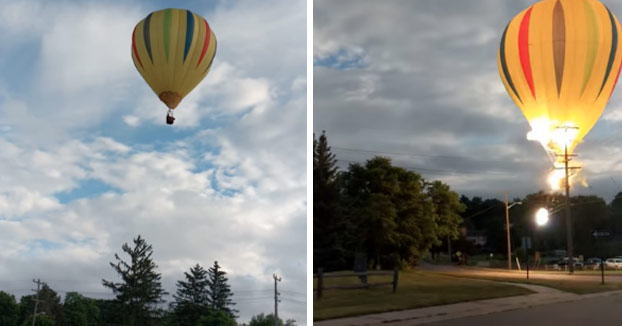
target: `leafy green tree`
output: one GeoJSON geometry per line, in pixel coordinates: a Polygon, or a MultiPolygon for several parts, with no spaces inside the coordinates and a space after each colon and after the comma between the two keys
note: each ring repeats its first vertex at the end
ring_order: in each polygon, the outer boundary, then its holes
{"type": "Polygon", "coordinates": [[[610,208],[610,223],[612,230],[615,234],[622,234],[622,192],[618,192],[612,201],[609,206],[610,208]]]}
{"type": "Polygon", "coordinates": [[[235,320],[227,312],[220,310],[210,310],[207,314],[201,317],[196,325],[197,326],[236,326],[237,324],[235,320]]]}
{"type": "MultiPolygon", "coordinates": [[[[47,315],[38,313],[35,320],[35,326],[54,326],[63,325],[58,323],[57,322],[56,324],[52,316],[47,315]]],[[[32,320],[33,316],[31,315],[20,325],[23,326],[31,326],[32,324],[32,320]]]]}
{"type": "Polygon", "coordinates": [[[314,253],[314,271],[318,268],[322,268],[326,271],[335,270],[343,268],[346,263],[343,245],[340,239],[340,235],[344,227],[339,207],[339,190],[337,176],[337,169],[336,165],[337,161],[329,145],[324,131],[317,141],[314,135],[313,150],[313,192],[314,200],[313,205],[314,253]]]}
{"type": "Polygon", "coordinates": [[[124,324],[130,326],[154,325],[157,317],[160,312],[158,305],[164,302],[162,296],[168,293],[162,288],[161,281],[161,274],[156,272],[157,266],[152,258],[153,251],[152,246],[147,244],[140,235],[133,241],[135,246],[131,247],[126,243],[122,246],[122,250],[130,256],[130,262],[129,264],[124,261],[115,253],[115,257],[118,263],[110,263],[111,267],[118,273],[121,278],[121,282],[117,283],[105,280],[102,280],[104,286],[111,289],[116,296],[116,301],[119,302],[124,316],[124,324]]]}
{"type": "MultiPolygon", "coordinates": [[[[37,321],[39,318],[39,314],[49,316],[56,325],[64,325],[64,314],[60,296],[44,282],[39,292],[39,296],[38,297],[39,303],[37,307],[37,321]]],[[[34,295],[21,296],[19,307],[20,315],[19,325],[26,320],[33,314],[34,310],[36,296],[34,295]]]]}
{"type": "Polygon", "coordinates": [[[184,274],[187,281],[177,281],[177,290],[174,296],[175,302],[171,304],[174,314],[176,325],[183,326],[195,326],[202,315],[207,315],[209,311],[208,287],[209,283],[208,276],[208,272],[197,264],[190,269],[190,273],[186,272],[184,274]]]}
{"type": "Polygon", "coordinates": [[[438,239],[436,232],[438,228],[435,223],[434,206],[425,191],[425,182],[420,175],[402,168],[392,166],[390,158],[374,157],[364,165],[356,164],[350,165],[348,172],[342,175],[344,204],[347,209],[348,219],[352,227],[349,231],[356,240],[354,244],[355,251],[366,252],[374,264],[389,267],[403,264],[414,265],[425,254],[438,239]]]}
{"type": "Polygon", "coordinates": [[[460,214],[465,211],[466,205],[460,202],[458,195],[456,192],[451,191],[450,187],[440,181],[435,181],[427,185],[427,193],[433,203],[434,209],[435,224],[437,229],[436,234],[439,242],[448,237],[451,239],[457,239],[459,234],[458,229],[463,222],[463,220],[460,214]]]}
{"type": "Polygon", "coordinates": [[[9,326],[17,326],[19,318],[19,307],[14,296],[7,293],[3,291],[0,291],[0,325],[9,326]]]}
{"type": "Polygon", "coordinates": [[[93,299],[87,298],[76,292],[68,292],[65,297],[65,300],[63,306],[65,318],[65,326],[95,326],[99,324],[100,318],[100,310],[93,299]]]}
{"type": "Polygon", "coordinates": [[[234,303],[232,299],[234,294],[231,290],[226,276],[226,272],[222,271],[216,260],[213,266],[208,269],[208,278],[207,282],[208,290],[208,296],[207,301],[211,309],[223,311],[225,312],[234,319],[237,318],[236,314],[238,310],[233,309],[234,303]]]}
{"type": "MultiPolygon", "coordinates": [[[[272,314],[264,315],[263,313],[252,317],[250,322],[249,322],[248,326],[274,326],[275,322],[274,324],[275,319],[274,314],[272,314]]],[[[282,319],[279,318],[277,322],[277,326],[296,326],[295,320],[291,319],[288,320],[284,323],[282,319]]]]}

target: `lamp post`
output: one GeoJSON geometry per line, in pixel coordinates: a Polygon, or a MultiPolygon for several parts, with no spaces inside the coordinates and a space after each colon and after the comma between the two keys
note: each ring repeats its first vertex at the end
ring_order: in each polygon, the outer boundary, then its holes
{"type": "Polygon", "coordinates": [[[511,204],[508,204],[508,194],[506,193],[504,198],[505,206],[506,231],[507,245],[507,256],[508,270],[512,270],[511,255],[511,247],[510,232],[509,213],[509,209],[514,206],[518,204],[519,205],[523,203],[521,202],[515,202],[511,204]]]}
{"type": "MultiPolygon", "coordinates": [[[[546,225],[548,223],[549,219],[549,214],[548,210],[544,208],[539,208],[535,215],[535,220],[536,224],[538,227],[542,227],[546,225]]],[[[526,254],[526,263],[527,279],[529,279],[529,255],[528,248],[525,248],[526,254]]],[[[534,241],[535,243],[535,238],[534,241]]]]}

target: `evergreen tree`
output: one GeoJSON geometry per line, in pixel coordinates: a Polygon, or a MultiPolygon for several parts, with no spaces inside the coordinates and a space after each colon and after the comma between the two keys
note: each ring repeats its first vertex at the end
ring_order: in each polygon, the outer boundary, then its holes
{"type": "Polygon", "coordinates": [[[233,293],[231,291],[226,276],[226,272],[222,271],[216,260],[213,266],[208,269],[208,304],[211,309],[223,311],[230,315],[233,319],[237,318],[236,313],[239,311],[231,308],[236,304],[232,300],[233,293]]]}
{"type": "Polygon", "coordinates": [[[154,262],[151,257],[153,253],[152,246],[147,244],[143,238],[139,235],[134,241],[134,247],[132,248],[126,243],[122,246],[122,250],[128,254],[131,259],[129,264],[124,261],[115,253],[116,263],[110,263],[111,267],[118,273],[121,278],[121,282],[117,283],[105,280],[102,280],[104,286],[111,289],[116,296],[116,300],[122,308],[124,317],[124,325],[133,326],[153,325],[156,318],[159,312],[158,305],[164,302],[162,296],[168,293],[162,288],[161,281],[161,274],[156,272],[157,265],[154,262]]]}
{"type": "Polygon", "coordinates": [[[0,290],[0,325],[9,326],[17,326],[19,317],[19,307],[14,296],[0,290]]]}
{"type": "Polygon", "coordinates": [[[313,226],[314,232],[314,248],[313,252],[314,270],[318,268],[322,268],[326,271],[341,269],[345,267],[346,263],[344,259],[343,246],[339,237],[341,233],[342,221],[339,211],[339,193],[338,189],[336,160],[327,141],[324,131],[317,141],[314,136],[313,151],[313,170],[314,222],[313,226]]]}
{"type": "Polygon", "coordinates": [[[177,281],[177,290],[174,296],[175,302],[171,304],[174,311],[176,325],[183,326],[196,326],[201,316],[207,315],[209,311],[208,290],[209,281],[207,277],[209,273],[197,264],[190,269],[190,273],[184,272],[186,281],[177,281]]]}

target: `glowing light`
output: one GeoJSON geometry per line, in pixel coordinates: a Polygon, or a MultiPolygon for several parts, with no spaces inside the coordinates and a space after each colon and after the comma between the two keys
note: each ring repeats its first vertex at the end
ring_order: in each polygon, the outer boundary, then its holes
{"type": "Polygon", "coordinates": [[[531,121],[530,124],[532,130],[527,133],[527,140],[538,141],[548,150],[548,145],[551,139],[551,122],[546,118],[539,118],[531,121]]]}
{"type": "Polygon", "coordinates": [[[540,208],[536,213],[536,221],[537,225],[542,226],[548,223],[549,218],[549,214],[548,210],[544,208],[540,208]]]}
{"type": "Polygon", "coordinates": [[[551,140],[560,150],[566,147],[570,148],[577,137],[579,132],[578,128],[574,127],[571,125],[565,125],[559,128],[556,128],[552,131],[551,140]]]}
{"type": "Polygon", "coordinates": [[[548,180],[547,180],[552,189],[552,190],[557,191],[561,189],[563,185],[562,184],[562,183],[565,179],[565,170],[555,169],[549,175],[548,180]]]}

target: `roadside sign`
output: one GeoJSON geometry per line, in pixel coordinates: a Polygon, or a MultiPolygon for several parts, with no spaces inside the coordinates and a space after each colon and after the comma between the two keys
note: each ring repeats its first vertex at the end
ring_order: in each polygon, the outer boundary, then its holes
{"type": "Polygon", "coordinates": [[[532,248],[531,243],[531,238],[529,237],[522,237],[522,247],[525,249],[530,249],[532,248]]]}
{"type": "Polygon", "coordinates": [[[595,230],[590,234],[595,238],[604,238],[612,236],[610,231],[600,230],[595,230]]]}

